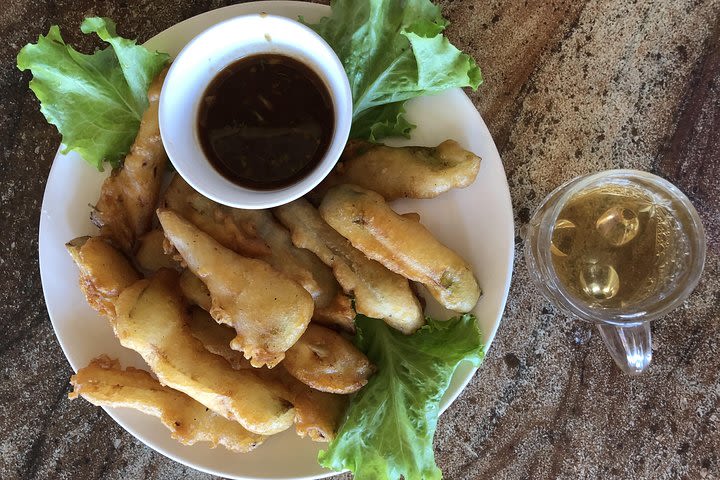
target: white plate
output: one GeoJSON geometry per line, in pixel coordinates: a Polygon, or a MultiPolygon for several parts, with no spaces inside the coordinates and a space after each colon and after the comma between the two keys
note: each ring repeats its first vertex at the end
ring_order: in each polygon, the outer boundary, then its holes
{"type": "MultiPolygon", "coordinates": [[[[418,211],[425,225],[444,243],[458,252],[472,264],[484,293],[474,312],[480,321],[486,348],[490,345],[500,322],[510,284],[514,245],[513,218],[508,186],[500,158],[486,125],[469,99],[459,88],[437,96],[417,99],[408,104],[409,119],[418,125],[410,141],[394,142],[400,144],[435,145],[451,137],[483,158],[478,180],[469,188],[449,192],[434,200],[399,201],[394,205],[398,211],[418,211]]],[[[89,205],[96,203],[105,174],[100,174],[75,154],[63,155],[58,153],[51,168],[43,200],[39,237],[40,270],[47,308],[60,344],[74,371],[83,367],[101,353],[119,359],[123,366],[147,367],[137,354],[121,347],[108,324],[88,307],[77,283],[78,271],[64,247],[66,242],[78,236],[96,234],[97,230],[89,221],[89,205]]],[[[107,413],[136,438],[157,451],[188,466],[220,476],[239,479],[303,479],[331,476],[331,472],[320,467],[316,461],[317,453],[324,445],[298,438],[291,430],[272,437],[254,452],[244,455],[234,454],[221,447],[211,449],[205,444],[184,446],[171,439],[168,432],[157,419],[128,409],[107,408],[107,413]]],[[[208,12],[179,23],[149,40],[146,46],[174,55],[199,32],[218,22],[242,14],[264,12],[295,18],[301,15],[313,23],[329,13],[329,7],[309,3],[277,1],[240,4],[208,12]]],[[[471,379],[476,369],[464,363],[456,372],[441,405],[443,410],[451,404],[471,379]]],[[[431,302],[428,311],[445,317],[450,315],[431,302]]]]}

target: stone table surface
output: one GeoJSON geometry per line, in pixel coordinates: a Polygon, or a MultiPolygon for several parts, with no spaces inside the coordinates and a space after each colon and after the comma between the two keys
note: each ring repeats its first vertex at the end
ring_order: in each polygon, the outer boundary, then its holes
{"type": "MultiPolygon", "coordinates": [[[[490,128],[507,170],[518,233],[543,197],[562,182],[581,174],[619,167],[648,170],[668,178],[689,195],[704,221],[709,242],[706,269],[698,288],[682,307],[654,325],[654,361],[648,372],[636,379],[622,375],[614,366],[595,330],[554,310],[530,282],[517,235],[515,270],[505,315],[486,361],[466,390],[440,420],[435,441],[437,461],[447,479],[634,478],[720,478],[720,208],[720,0],[507,0],[449,0],[441,2],[445,16],[452,21],[447,36],[460,48],[477,58],[487,82],[471,97],[490,128]]],[[[56,23],[70,43],[91,48],[77,28],[85,15],[104,15],[118,20],[120,33],[142,41],[186,18],[226,4],[222,1],[93,1],[4,0],[0,13],[0,212],[0,479],[42,479],[211,478],[161,456],[131,437],[102,411],[86,402],[67,400],[71,370],[54,335],[43,300],[37,257],[38,222],[44,185],[60,137],[45,121],[27,85],[30,75],[14,68],[17,51],[56,23]]]]}

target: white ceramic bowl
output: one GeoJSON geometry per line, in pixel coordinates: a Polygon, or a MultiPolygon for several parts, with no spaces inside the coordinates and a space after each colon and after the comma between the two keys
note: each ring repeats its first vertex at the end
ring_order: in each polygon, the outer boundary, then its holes
{"type": "Polygon", "coordinates": [[[295,200],[311,190],[330,172],[340,156],[348,138],[352,116],[352,98],[348,80],[341,63],[329,45],[311,29],[293,20],[268,14],[250,14],[236,17],[217,24],[199,34],[176,57],[167,75],[160,98],[159,111],[160,130],[165,148],[178,173],[198,191],[207,197],[229,206],[250,209],[270,208],[295,200]],[[197,116],[201,97],[209,84],[219,72],[238,59],[262,53],[282,54],[295,58],[311,68],[322,79],[329,91],[334,108],[335,128],[328,150],[314,170],[293,185],[277,189],[260,191],[244,188],[233,183],[220,174],[209,162],[203,152],[197,132],[197,116]]]}

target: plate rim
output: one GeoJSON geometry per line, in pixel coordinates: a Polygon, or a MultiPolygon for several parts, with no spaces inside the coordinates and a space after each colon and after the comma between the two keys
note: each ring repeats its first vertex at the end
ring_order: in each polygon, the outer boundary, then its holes
{"type": "MultiPolygon", "coordinates": [[[[49,220],[46,220],[44,213],[49,181],[56,166],[56,160],[62,155],[63,143],[58,148],[47,176],[41,207],[41,212],[38,231],[38,259],[45,306],[57,341],[69,365],[76,372],[68,354],[68,347],[62,340],[52,313],[48,307],[48,289],[46,285],[50,280],[49,273],[42,274],[50,267],[43,268],[43,233],[48,227],[49,220]]],[[[259,14],[265,6],[272,4],[272,8],[294,7],[300,4],[330,13],[330,6],[303,1],[285,0],[259,1],[230,5],[203,12],[183,20],[157,33],[142,45],[151,42],[161,35],[204,16],[219,16],[218,22],[228,18],[225,14],[234,10],[243,10],[253,5],[259,14]]],[[[205,473],[223,477],[228,477],[228,473],[204,467],[188,461],[173,453],[136,434],[126,421],[115,413],[121,409],[103,406],[102,409],[121,427],[145,446],[178,463],[205,473]]],[[[511,242],[505,261],[507,274],[502,290],[502,298],[499,305],[498,315],[493,324],[493,328],[488,332],[483,346],[486,357],[498,331],[506,307],[514,269],[515,243],[511,242]]],[[[479,120],[479,124],[492,141],[490,145],[500,161],[504,182],[501,189],[503,200],[509,207],[511,219],[507,226],[510,239],[514,238],[514,215],[507,177],[501,158],[494,140],[476,106],[462,89],[457,88],[452,90],[461,90],[464,103],[469,103],[479,120]]],[[[454,393],[442,399],[439,415],[443,413],[455,402],[475,376],[478,368],[473,366],[468,371],[454,393]]],[[[320,476],[278,476],[256,477],[230,475],[230,478],[242,480],[298,480],[326,478],[343,472],[332,471],[319,466],[325,470],[320,476]]],[[[244,15],[252,12],[242,12],[237,15],[244,15]]],[[[462,363],[470,365],[467,361],[462,363]]]]}

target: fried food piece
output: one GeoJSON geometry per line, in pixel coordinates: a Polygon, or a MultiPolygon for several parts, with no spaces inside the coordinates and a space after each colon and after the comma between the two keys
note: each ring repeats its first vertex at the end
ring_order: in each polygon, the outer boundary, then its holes
{"type": "Polygon", "coordinates": [[[178,262],[173,259],[171,255],[165,253],[163,245],[165,240],[164,232],[160,229],[155,229],[146,233],[139,238],[137,249],[135,255],[135,259],[140,268],[149,273],[154,272],[162,268],[177,269],[179,266],[178,262]]]}
{"type": "Polygon", "coordinates": [[[436,147],[391,147],[358,140],[353,140],[347,145],[339,162],[333,171],[320,186],[314,197],[323,195],[334,186],[342,184],[354,184],[377,192],[389,201],[400,198],[433,198],[451,189],[467,187],[475,181],[480,168],[481,158],[464,149],[455,141],[447,140],[436,147]]]}
{"type": "Polygon", "coordinates": [[[214,239],[174,212],[160,208],[158,215],[166,236],[180,254],[192,272],[202,280],[210,291],[212,304],[210,313],[216,321],[234,327],[238,336],[230,343],[233,349],[243,351],[254,367],[266,365],[273,367],[283,359],[286,351],[299,339],[311,319],[314,307],[312,297],[298,284],[260,260],[243,257],[219,244],[214,239]]]}
{"type": "MultiPolygon", "coordinates": [[[[283,366],[285,362],[281,362],[278,366],[272,369],[262,368],[252,370],[259,376],[281,382],[290,392],[292,396],[290,400],[295,408],[295,427],[298,434],[302,437],[309,436],[313,441],[326,442],[333,439],[342,418],[349,397],[317,391],[309,387],[290,375],[283,366]]],[[[191,314],[190,328],[193,335],[200,340],[208,351],[224,357],[236,369],[252,368],[248,361],[244,359],[240,353],[229,348],[229,344],[235,335],[234,330],[227,326],[218,324],[204,311],[194,308],[191,314]]]]}
{"type": "Polygon", "coordinates": [[[374,369],[367,357],[350,342],[334,331],[319,325],[311,324],[300,339],[286,353],[286,357],[282,364],[291,375],[307,385],[317,390],[330,393],[343,394],[353,393],[363,387],[367,382],[374,369]]]}
{"type": "Polygon", "coordinates": [[[354,246],[371,258],[409,279],[423,284],[444,307],[457,312],[468,312],[475,307],[481,292],[468,263],[453,251],[442,244],[419,222],[405,218],[395,213],[378,193],[353,185],[341,185],[330,190],[326,195],[319,209],[322,216],[333,228],[349,240],[354,246]]]}
{"type": "Polygon", "coordinates": [[[292,243],[289,232],[279,225],[268,210],[247,210],[233,208],[218,204],[198,193],[177,174],[165,194],[165,203],[168,208],[178,213],[224,246],[242,255],[246,255],[263,260],[301,285],[310,293],[315,304],[313,319],[321,323],[339,327],[350,332],[354,331],[354,313],[349,299],[343,292],[329,268],[312,253],[306,250],[295,247],[292,243]],[[236,240],[238,232],[252,232],[255,240],[262,243],[263,248],[252,252],[236,240]]]}
{"type": "MultiPolygon", "coordinates": [[[[333,297],[330,303],[322,307],[316,307],[315,311],[312,318],[313,322],[354,334],[356,330],[354,320],[355,316],[355,312],[352,306],[351,299],[346,295],[338,284],[339,290],[337,294],[333,297]]],[[[336,284],[337,282],[333,274],[333,280],[336,284]]]]}
{"type": "Polygon", "coordinates": [[[300,382],[283,369],[276,369],[270,370],[262,369],[271,372],[277,371],[277,378],[293,393],[292,402],[295,407],[296,415],[294,421],[297,434],[303,438],[307,436],[315,442],[329,442],[334,439],[349,401],[349,396],[322,392],[315,390],[300,382]]]}
{"type": "Polygon", "coordinates": [[[208,352],[191,333],[187,325],[186,311],[178,290],[176,272],[162,269],[149,280],[140,280],[123,292],[116,303],[117,316],[113,324],[115,332],[122,345],[139,353],[148,364],[162,384],[186,394],[216,413],[230,420],[236,421],[249,431],[264,435],[274,434],[287,429],[292,423],[295,413],[288,400],[289,394],[281,384],[262,379],[249,370],[235,370],[221,357],[208,352]]]}
{"type": "Polygon", "coordinates": [[[270,248],[258,235],[254,227],[246,222],[240,221],[230,214],[234,209],[219,204],[196,192],[181,176],[176,174],[169,185],[164,195],[163,201],[166,208],[174,211],[214,239],[224,247],[244,256],[261,258],[270,254],[270,248]]]}
{"type": "Polygon", "coordinates": [[[208,312],[209,312],[212,306],[210,293],[206,285],[195,275],[189,269],[185,269],[181,274],[179,280],[179,285],[182,293],[189,303],[196,305],[208,312]]]}
{"type": "Polygon", "coordinates": [[[409,212],[407,213],[401,215],[401,216],[407,219],[412,220],[418,222],[420,222],[420,215],[416,212],[409,212]]]}
{"type": "Polygon", "coordinates": [[[254,369],[249,361],[244,357],[242,353],[231,348],[230,344],[235,337],[235,333],[234,329],[228,326],[216,323],[207,311],[197,307],[193,307],[190,311],[188,322],[188,326],[192,335],[199,340],[208,351],[226,359],[234,369],[254,369]]]}
{"type": "Polygon", "coordinates": [[[347,294],[354,296],[356,312],[367,316],[384,320],[389,325],[407,334],[412,333],[425,323],[418,299],[411,292],[407,279],[390,271],[377,262],[366,257],[326,223],[315,208],[303,198],[274,209],[274,213],[284,226],[291,231],[293,243],[298,247],[307,249],[314,253],[333,270],[334,275],[347,294]]]}
{"type": "Polygon", "coordinates": [[[74,239],[65,245],[67,249],[80,271],[79,282],[80,288],[90,306],[106,318],[111,319],[115,317],[115,302],[122,291],[141,278],[128,259],[119,251],[102,238],[85,236],[74,239]]]}
{"type": "Polygon", "coordinates": [[[168,158],[160,136],[158,113],[159,95],[168,69],[164,69],[152,82],[148,91],[149,106],[143,115],[138,133],[129,153],[125,158],[123,166],[116,170],[104,181],[99,199],[91,215],[92,222],[100,228],[100,236],[108,238],[119,248],[127,254],[131,254],[136,238],[150,230],[153,214],[158,202],[162,179],[168,158]]]}
{"type": "Polygon", "coordinates": [[[147,372],[130,367],[122,371],[118,362],[102,356],[95,359],[87,366],[79,370],[71,379],[74,390],[67,396],[72,399],[81,396],[94,405],[99,406],[131,408],[156,417],[170,430],[172,438],[185,445],[192,445],[198,442],[210,442],[212,449],[219,444],[236,453],[249,452],[264,441],[265,437],[248,431],[238,423],[227,419],[210,411],[206,407],[184,394],[162,385],[147,372]]]}
{"type": "Polygon", "coordinates": [[[329,267],[324,264],[318,257],[308,250],[298,248],[293,245],[289,231],[279,224],[268,210],[249,210],[233,209],[233,217],[252,225],[259,235],[270,248],[270,254],[261,258],[277,270],[284,273],[304,287],[313,298],[315,305],[313,320],[333,326],[337,326],[347,331],[354,332],[354,312],[349,298],[345,295],[329,267]]]}

